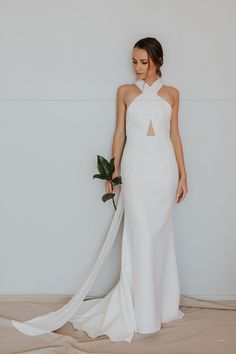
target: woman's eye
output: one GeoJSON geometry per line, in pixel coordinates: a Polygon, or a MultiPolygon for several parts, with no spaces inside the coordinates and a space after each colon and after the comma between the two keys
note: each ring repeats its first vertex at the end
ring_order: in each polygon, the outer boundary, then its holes
{"type": "MultiPolygon", "coordinates": [[[[147,62],[142,62],[142,64],[146,65],[147,64],[149,63],[147,62]]],[[[138,64],[135,62],[133,62],[133,64],[138,64]]]]}

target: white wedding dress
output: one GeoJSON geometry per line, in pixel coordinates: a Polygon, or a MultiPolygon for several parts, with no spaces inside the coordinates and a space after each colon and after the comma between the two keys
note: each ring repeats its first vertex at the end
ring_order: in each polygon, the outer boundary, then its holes
{"type": "Polygon", "coordinates": [[[158,94],[163,84],[163,79],[159,77],[152,85],[148,85],[144,80],[140,79],[134,81],[140,91],[139,95],[128,105],[126,116],[126,134],[127,138],[120,164],[121,168],[122,183],[118,197],[117,206],[110,227],[103,245],[83,285],[67,303],[59,309],[26,321],[11,321],[15,328],[28,335],[38,335],[56,330],[62,326],[68,321],[77,329],[85,331],[92,338],[105,334],[113,341],[126,341],[131,342],[134,333],[149,333],[159,331],[162,323],[182,318],[185,314],[179,309],[180,293],[179,282],[174,244],[172,220],[178,181],[178,167],[170,136],[171,105],[158,94]],[[105,297],[88,300],[84,300],[113,244],[121,224],[122,228],[122,245],[120,279],[105,297]]]}

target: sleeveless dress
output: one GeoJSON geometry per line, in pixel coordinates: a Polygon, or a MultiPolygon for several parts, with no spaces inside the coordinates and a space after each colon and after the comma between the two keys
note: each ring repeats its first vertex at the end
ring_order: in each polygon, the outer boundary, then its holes
{"type": "Polygon", "coordinates": [[[126,114],[126,141],[120,164],[122,181],[116,209],[103,245],[94,264],[82,286],[68,302],[59,309],[23,322],[11,320],[15,328],[27,335],[38,335],[56,330],[69,321],[76,329],[84,331],[92,338],[102,335],[106,335],[113,341],[132,341],[134,333],[144,334],[159,331],[162,323],[183,318],[184,314],[179,308],[180,290],[175,251],[172,220],[178,181],[178,167],[170,135],[171,105],[158,94],[164,80],[160,77],[149,86],[143,79],[138,79],[134,83],[140,90],[140,94],[129,104],[126,114]],[[84,300],[114,242],[120,226],[122,227],[121,267],[119,280],[116,284],[104,297],[85,301],[84,300]]]}

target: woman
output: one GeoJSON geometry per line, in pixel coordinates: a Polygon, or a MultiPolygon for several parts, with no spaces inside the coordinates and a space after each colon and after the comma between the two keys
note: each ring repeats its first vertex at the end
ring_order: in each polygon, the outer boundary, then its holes
{"type": "MultiPolygon", "coordinates": [[[[57,310],[24,322],[12,321],[15,328],[28,335],[37,335],[50,332],[62,326],[68,321],[77,329],[87,332],[93,338],[105,334],[113,341],[131,341],[135,333],[152,333],[160,330],[163,323],[184,317],[184,313],[178,309],[180,293],[173,235],[172,215],[175,202],[180,203],[187,193],[187,175],[185,170],[182,146],[178,128],[179,93],[177,89],[164,85],[160,68],[163,63],[163,52],[161,44],[154,38],[147,37],[138,41],[133,48],[133,66],[138,79],[132,84],[119,86],[117,93],[117,109],[116,126],[111,154],[115,159],[115,171],[113,176],[119,175],[119,165],[121,169],[122,182],[117,207],[105,241],[96,261],[83,285],[67,304],[57,310]],[[121,265],[120,279],[104,298],[83,301],[113,244],[123,217],[121,265]]],[[[104,188],[109,192],[116,192],[118,186],[113,187],[107,180],[104,188]]]]}

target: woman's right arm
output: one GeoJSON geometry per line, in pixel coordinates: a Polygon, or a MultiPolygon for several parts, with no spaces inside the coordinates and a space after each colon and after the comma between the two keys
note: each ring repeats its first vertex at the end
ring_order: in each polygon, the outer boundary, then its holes
{"type": "MultiPolygon", "coordinates": [[[[115,170],[112,176],[114,178],[119,175],[119,167],[122,155],[126,140],[126,132],[125,128],[126,110],[125,99],[126,85],[122,85],[117,88],[116,102],[116,122],[115,129],[113,137],[112,152],[112,157],[114,157],[115,170]]],[[[118,185],[114,186],[113,191],[112,189],[112,185],[109,181],[105,181],[105,185],[106,193],[110,193],[115,192],[118,186],[118,185]]]]}

